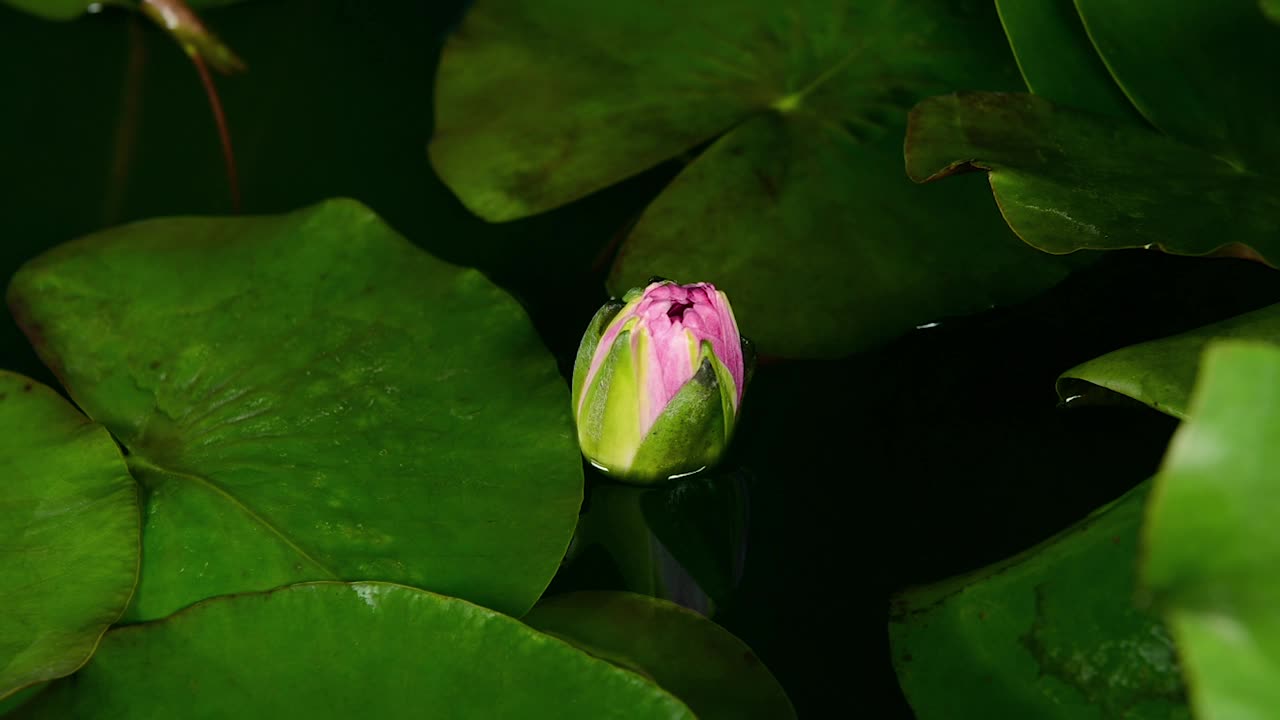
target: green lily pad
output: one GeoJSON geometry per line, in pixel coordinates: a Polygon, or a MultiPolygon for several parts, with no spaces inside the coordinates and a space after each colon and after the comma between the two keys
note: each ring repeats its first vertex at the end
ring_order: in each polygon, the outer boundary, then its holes
{"type": "Polygon", "coordinates": [[[126,225],[61,246],[23,267],[13,280],[8,298],[20,325],[86,413],[109,428],[128,450],[130,467],[145,489],[144,566],[129,620],[158,618],[203,598],[308,580],[373,578],[425,587],[518,615],[533,604],[554,574],[575,526],[583,479],[563,379],[517,303],[475,271],[457,269],[418,251],[357,202],[332,201],[290,214],[232,219],[173,218],[126,225]]]}
{"type": "Polygon", "coordinates": [[[1203,255],[1244,245],[1272,265],[1280,264],[1280,180],[1239,169],[1210,154],[1134,124],[1057,106],[1027,94],[966,93],[934,97],[920,103],[912,112],[906,139],[907,172],[916,182],[927,182],[968,169],[988,170],[991,188],[1008,224],[1024,241],[1051,253],[1068,253],[1082,248],[1101,249],[1156,247],[1176,254],[1203,255]]]}
{"type": "Polygon", "coordinates": [[[1179,419],[1187,419],[1190,398],[1203,350],[1215,340],[1228,338],[1280,342],[1280,305],[1273,305],[1175,336],[1123,348],[1086,362],[1065,372],[1058,380],[1058,393],[1064,400],[1087,398],[1098,388],[1122,394],[1179,419]]]}
{"type": "Polygon", "coordinates": [[[894,662],[902,688],[920,720],[1019,718],[1075,720],[1117,718],[1163,720],[1188,718],[1172,638],[1155,615],[1134,605],[1136,553],[1142,509],[1151,483],[1144,483],[1073,527],[1018,556],[972,574],[904,592],[895,598],[890,631],[894,662]]]}
{"type": "Polygon", "coordinates": [[[1036,2],[1021,0],[995,0],[998,12],[1027,87],[1034,93],[1059,104],[1121,118],[1141,119],[1117,85],[1097,54],[1085,30],[1072,0],[1040,0],[1036,2]]]}
{"type": "Polygon", "coordinates": [[[598,720],[691,719],[695,716],[678,700],[640,676],[593,657],[517,621],[463,601],[393,584],[321,582],[288,587],[271,592],[212,599],[162,621],[117,629],[108,634],[94,660],[71,681],[59,682],[17,712],[19,718],[115,717],[145,718],[420,717],[478,718],[550,717],[598,720]]]}
{"type": "Polygon", "coordinates": [[[691,610],[647,596],[616,592],[579,592],[544,599],[525,616],[524,621],[535,628],[575,644],[587,652],[643,674],[687,704],[703,720],[783,720],[797,716],[781,687],[749,647],[719,626],[691,610]]]}
{"type": "Polygon", "coordinates": [[[558,207],[710,142],[645,212],[620,249],[607,284],[616,295],[656,275],[684,281],[709,280],[730,294],[742,331],[772,356],[837,356],[871,346],[922,323],[1028,297],[1063,278],[1068,266],[1022,247],[1001,227],[976,182],[965,190],[922,191],[901,178],[901,135],[907,108],[926,95],[958,88],[1006,89],[1021,86],[993,11],[987,4],[933,0],[926,2],[700,2],[658,7],[646,0],[586,1],[479,0],[445,48],[437,83],[437,122],[429,153],[440,176],[469,208],[489,221],[509,220],[558,207]]]}
{"type": "Polygon", "coordinates": [[[140,523],[136,488],[118,448],[104,428],[88,420],[52,389],[16,374],[0,371],[0,546],[0,699],[30,685],[71,674],[90,658],[102,634],[120,617],[129,603],[138,576],[140,523]]]}
{"type": "Polygon", "coordinates": [[[1279,498],[1275,490],[1280,479],[1280,349],[1271,344],[1233,341],[1213,344],[1206,353],[1191,404],[1191,419],[1177,430],[1155,484],[1143,532],[1144,556],[1141,580],[1152,593],[1174,633],[1197,718],[1271,718],[1280,704],[1280,622],[1274,610],[1280,603],[1280,585],[1274,569],[1280,561],[1279,498]]]}
{"type": "Polygon", "coordinates": [[[1158,129],[1228,161],[1233,167],[1272,174],[1280,160],[1280,83],[1275,83],[1276,68],[1280,68],[1280,29],[1260,18],[1257,0],[1225,0],[1209,3],[1192,0],[1075,0],[1079,14],[1101,58],[1134,105],[1158,129]]]}

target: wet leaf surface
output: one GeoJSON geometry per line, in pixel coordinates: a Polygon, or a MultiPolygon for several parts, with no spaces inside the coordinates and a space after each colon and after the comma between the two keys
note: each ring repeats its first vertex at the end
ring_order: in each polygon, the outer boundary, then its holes
{"type": "Polygon", "coordinates": [[[156,619],[205,597],[317,579],[380,579],[427,587],[518,615],[534,603],[556,570],[576,521],[582,490],[580,459],[573,437],[565,383],[516,302],[477,273],[449,266],[414,248],[367,209],[352,201],[332,201],[286,215],[236,219],[178,218],[126,225],[61,246],[23,267],[11,284],[8,298],[20,325],[80,406],[121,440],[146,496],[142,577],[128,620],[156,619]]]}
{"type": "Polygon", "coordinates": [[[117,629],[108,634],[93,661],[71,681],[59,682],[18,711],[17,718],[118,717],[144,718],[309,717],[456,718],[549,717],[600,720],[692,719],[694,714],[674,697],[642,678],[502,615],[463,601],[393,584],[320,582],[293,586],[266,593],[216,598],[161,621],[117,629]]]}
{"type": "Polygon", "coordinates": [[[1150,484],[1144,484],[1070,529],[1019,556],[969,575],[901,593],[895,600],[890,632],[899,681],[920,720],[1007,717],[1079,719],[1092,718],[1168,719],[1189,717],[1184,700],[1172,638],[1156,616],[1135,606],[1134,597],[1138,527],[1150,484]]]}

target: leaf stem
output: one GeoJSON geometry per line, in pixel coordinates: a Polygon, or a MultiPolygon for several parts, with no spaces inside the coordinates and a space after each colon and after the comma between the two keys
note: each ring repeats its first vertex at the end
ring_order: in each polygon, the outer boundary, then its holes
{"type": "Polygon", "coordinates": [[[200,77],[211,107],[220,140],[233,211],[238,214],[241,210],[241,199],[236,162],[226,117],[212,77],[202,57],[198,54],[192,54],[191,59],[200,77]]]}

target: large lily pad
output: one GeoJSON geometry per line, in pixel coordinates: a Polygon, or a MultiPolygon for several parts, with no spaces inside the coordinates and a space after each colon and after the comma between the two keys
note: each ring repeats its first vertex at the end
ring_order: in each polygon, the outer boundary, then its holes
{"type": "Polygon", "coordinates": [[[543,599],[523,620],[533,627],[566,640],[599,657],[642,673],[687,704],[703,720],[783,720],[796,716],[784,691],[750,648],[722,628],[698,614],[674,604],[642,595],[614,592],[580,592],[543,599]]]}
{"type": "Polygon", "coordinates": [[[1188,717],[1171,637],[1155,615],[1134,606],[1137,532],[1150,483],[1145,483],[1072,528],[1015,558],[966,576],[902,593],[896,598],[890,629],[895,665],[903,690],[920,720],[954,720],[1000,718],[1035,718],[1071,720],[1118,718],[1162,720],[1188,717]]]}
{"type": "Polygon", "coordinates": [[[1213,345],[1207,351],[1191,405],[1191,418],[1175,435],[1154,489],[1144,529],[1145,558],[1141,578],[1165,613],[1176,639],[1197,717],[1209,720],[1273,717],[1280,704],[1280,619],[1274,610],[1280,605],[1280,583],[1274,570],[1280,562],[1280,497],[1275,490],[1280,479],[1280,349],[1268,344],[1233,341],[1213,345]]]}
{"type": "Polygon", "coordinates": [[[999,226],[976,183],[965,191],[921,192],[902,179],[900,138],[907,108],[924,95],[959,88],[1008,89],[1020,84],[990,4],[933,0],[926,2],[704,2],[479,0],[445,48],[437,84],[437,127],[430,149],[437,172],[470,209],[489,220],[509,220],[562,205],[711,142],[646,211],[620,250],[608,283],[615,295],[654,276],[713,281],[732,297],[741,327],[768,355],[835,356],[874,345],[917,324],[1025,297],[1061,279],[1066,266],[1022,247],[999,226]]]}
{"type": "Polygon", "coordinates": [[[1085,30],[1072,0],[1040,0],[1036,2],[1021,0],[995,0],[1000,17],[1028,89],[1036,94],[1063,105],[1121,118],[1138,118],[1137,114],[1098,56],[1085,30]]]}
{"type": "Polygon", "coordinates": [[[26,686],[72,673],[89,658],[105,630],[122,615],[133,592],[138,574],[140,525],[136,484],[128,473],[120,451],[105,429],[87,419],[52,389],[15,374],[0,371],[0,541],[0,694],[0,699],[26,686]]]}
{"type": "Polygon", "coordinates": [[[640,676],[593,657],[517,621],[459,600],[391,584],[325,582],[291,586],[273,592],[213,599],[162,621],[118,629],[108,634],[93,661],[70,682],[59,682],[18,711],[19,718],[118,717],[142,718],[419,717],[478,718],[552,717],[598,720],[691,719],[694,714],[678,700],[640,676]]]}
{"type": "Polygon", "coordinates": [[[1280,62],[1280,29],[1266,22],[1259,11],[1258,0],[1224,0],[1208,3],[1197,0],[1075,0],[1081,18],[1100,56],[1137,109],[1159,129],[1226,160],[1235,167],[1273,174],[1280,159],[1280,84],[1273,79],[1280,62]]]}
{"type": "Polygon", "coordinates": [[[40,354],[90,416],[107,426],[130,452],[129,464],[146,490],[143,575],[128,619],[151,619],[214,595],[319,579],[378,579],[426,587],[519,615],[535,602],[558,566],[575,524],[582,488],[581,460],[573,436],[564,382],[518,304],[477,272],[455,269],[412,247],[364,207],[350,201],[332,201],[290,214],[239,219],[186,218],[149,221],[116,228],[57,248],[22,268],[9,288],[10,305],[40,354]]]}
{"type": "Polygon", "coordinates": [[[1099,388],[1127,396],[1182,420],[1188,417],[1189,401],[1203,350],[1216,339],[1247,339],[1280,343],[1280,305],[1274,305],[1174,336],[1123,348],[1086,362],[1063,373],[1058,382],[1058,393],[1064,399],[1087,398],[1099,388]]]}
{"type": "Polygon", "coordinates": [[[906,142],[907,172],[916,182],[927,182],[973,168],[988,170],[991,188],[1009,226],[1027,242],[1048,252],[1065,253],[1083,248],[1104,249],[1155,247],[1178,254],[1203,255],[1244,244],[1272,265],[1280,264],[1280,179],[1244,171],[1215,156],[1135,124],[1062,107],[1026,94],[964,93],[923,100],[912,112],[906,142]]]}

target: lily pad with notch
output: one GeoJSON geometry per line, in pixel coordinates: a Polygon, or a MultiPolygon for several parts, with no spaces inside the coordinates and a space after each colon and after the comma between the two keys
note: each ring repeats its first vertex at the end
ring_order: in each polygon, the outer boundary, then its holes
{"type": "Polygon", "coordinates": [[[876,345],[918,324],[1029,297],[1063,278],[1072,262],[1044,257],[1021,245],[1002,228],[977,182],[940,192],[915,188],[901,176],[901,135],[907,109],[923,96],[957,88],[1000,90],[1021,86],[991,4],[940,0],[921,2],[709,2],[687,3],[479,0],[446,44],[437,80],[437,122],[429,153],[439,175],[471,210],[490,221],[511,220],[558,207],[698,148],[707,146],[653,202],[622,244],[607,283],[615,295],[656,275],[687,282],[710,280],[732,297],[742,331],[771,356],[838,356],[876,345]]]}
{"type": "Polygon", "coordinates": [[[79,405],[119,439],[145,492],[142,577],[127,620],[151,620],[208,597],[310,580],[371,578],[430,588],[519,616],[540,596],[559,564],[575,525],[584,482],[563,380],[518,303],[477,272],[448,265],[415,248],[357,202],[336,200],[280,216],[160,219],[125,225],[60,246],[22,267],[9,288],[9,300],[21,327],[79,405]]]}

